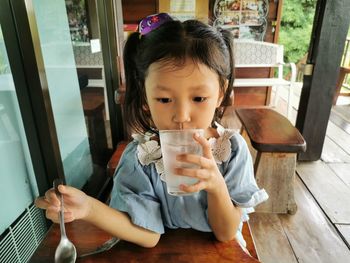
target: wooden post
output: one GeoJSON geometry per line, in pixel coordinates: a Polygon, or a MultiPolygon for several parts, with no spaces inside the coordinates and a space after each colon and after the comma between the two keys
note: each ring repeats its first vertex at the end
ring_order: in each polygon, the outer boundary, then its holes
{"type": "Polygon", "coordinates": [[[308,74],[304,74],[304,83],[301,95],[296,124],[297,127],[307,142],[307,151],[298,155],[298,160],[315,161],[319,159],[321,155],[328,122],[332,105],[333,95],[335,91],[336,83],[339,73],[339,68],[349,26],[350,14],[350,0],[318,0],[316,10],[311,41],[309,48],[307,63],[313,70],[308,74]]]}

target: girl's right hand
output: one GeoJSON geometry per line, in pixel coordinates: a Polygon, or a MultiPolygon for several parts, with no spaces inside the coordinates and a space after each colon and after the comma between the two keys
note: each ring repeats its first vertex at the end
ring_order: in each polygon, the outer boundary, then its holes
{"type": "MultiPolygon", "coordinates": [[[[78,219],[83,219],[89,214],[90,210],[90,198],[83,192],[75,188],[69,186],[63,185],[59,185],[58,188],[59,192],[62,194],[64,201],[64,216],[65,222],[71,222],[78,219]]],[[[35,201],[35,205],[39,208],[46,210],[46,217],[54,222],[58,223],[59,221],[60,201],[57,196],[53,188],[46,192],[44,197],[38,197],[35,201]]]]}

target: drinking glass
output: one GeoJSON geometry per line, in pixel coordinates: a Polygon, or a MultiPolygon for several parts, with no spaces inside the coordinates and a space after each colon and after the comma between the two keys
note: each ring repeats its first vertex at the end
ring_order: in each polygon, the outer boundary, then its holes
{"type": "Polygon", "coordinates": [[[202,156],[202,147],[199,143],[194,140],[193,135],[196,133],[203,136],[205,130],[201,129],[188,129],[184,130],[160,130],[160,141],[164,168],[167,187],[167,190],[170,195],[188,195],[192,193],[187,193],[179,189],[179,184],[185,184],[189,185],[194,184],[198,181],[196,178],[185,176],[176,175],[174,172],[174,168],[199,168],[198,165],[182,162],[176,161],[176,156],[183,153],[198,155],[202,156]]]}

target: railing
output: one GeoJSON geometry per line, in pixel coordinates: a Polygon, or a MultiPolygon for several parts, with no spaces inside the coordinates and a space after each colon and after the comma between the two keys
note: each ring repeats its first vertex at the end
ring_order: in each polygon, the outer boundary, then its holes
{"type": "Polygon", "coordinates": [[[343,54],[343,56],[341,64],[341,66],[350,66],[350,37],[349,37],[346,39],[344,51],[343,54]]]}
{"type": "MultiPolygon", "coordinates": [[[[341,66],[344,67],[350,67],[350,37],[349,37],[346,39],[345,46],[343,54],[343,57],[341,62],[341,66]]],[[[346,87],[346,88],[350,89],[350,78],[349,76],[350,74],[347,74],[344,79],[342,86],[346,87]]]]}

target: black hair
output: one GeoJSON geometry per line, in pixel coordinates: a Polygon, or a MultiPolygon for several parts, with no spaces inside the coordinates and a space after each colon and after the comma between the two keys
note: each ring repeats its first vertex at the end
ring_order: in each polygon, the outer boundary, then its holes
{"type": "Polygon", "coordinates": [[[144,110],[147,103],[146,94],[144,85],[147,75],[149,66],[153,63],[162,61],[167,62],[175,62],[177,66],[182,64],[188,57],[196,63],[202,63],[218,74],[219,80],[220,88],[224,95],[221,105],[216,111],[213,121],[219,121],[224,113],[225,107],[231,105],[231,94],[233,90],[234,73],[233,44],[233,36],[231,32],[220,28],[215,28],[196,20],[189,20],[182,22],[174,20],[166,22],[146,35],[141,35],[137,32],[132,33],[127,40],[124,49],[124,57],[123,55],[126,81],[126,89],[124,105],[124,111],[126,123],[132,130],[143,133],[152,129],[152,123],[149,111],[144,110]]]}

